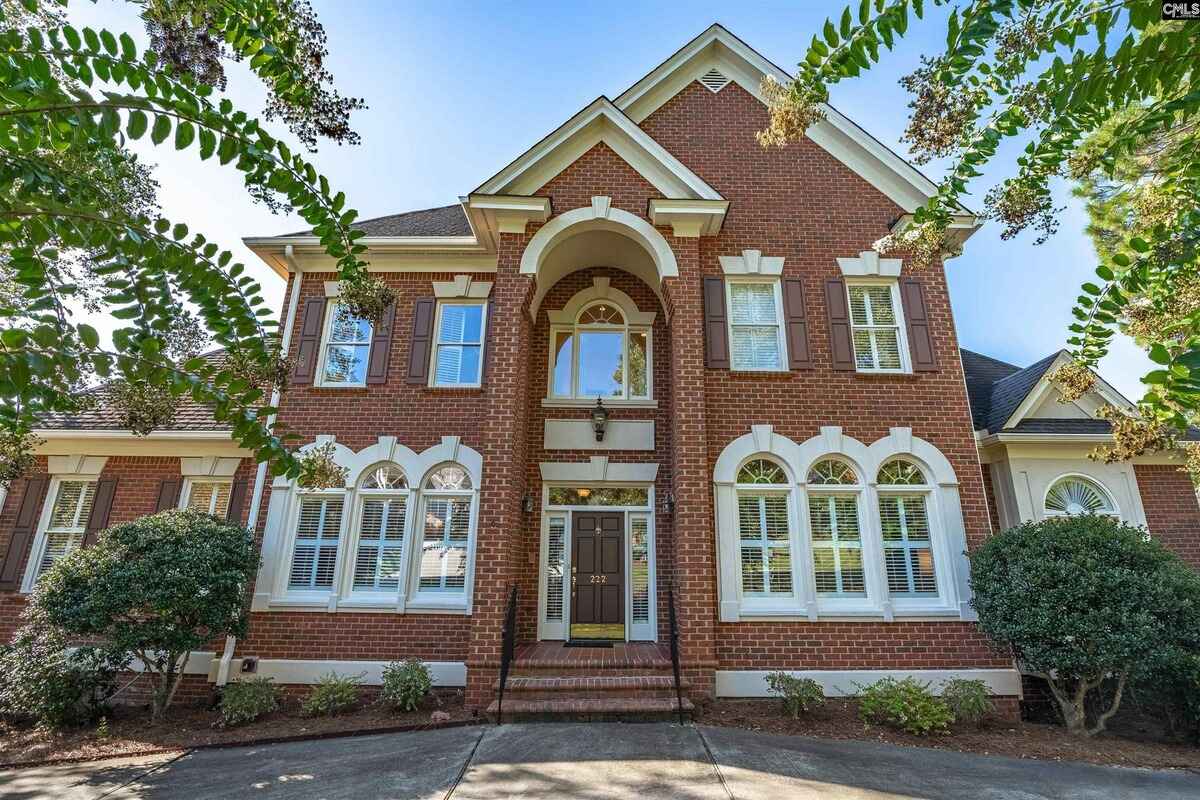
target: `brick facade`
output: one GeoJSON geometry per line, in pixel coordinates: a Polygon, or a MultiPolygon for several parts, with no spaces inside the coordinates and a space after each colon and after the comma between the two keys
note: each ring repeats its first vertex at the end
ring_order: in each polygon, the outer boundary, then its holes
{"type": "Polygon", "coordinates": [[[1137,464],[1134,468],[1149,532],[1194,567],[1200,570],[1200,505],[1189,476],[1176,465],[1147,465],[1137,464]]]}

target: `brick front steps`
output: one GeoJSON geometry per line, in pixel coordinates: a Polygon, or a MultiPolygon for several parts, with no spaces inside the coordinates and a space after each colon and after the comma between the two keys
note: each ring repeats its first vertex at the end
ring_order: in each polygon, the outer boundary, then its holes
{"type": "MultiPolygon", "coordinates": [[[[650,643],[617,644],[610,648],[565,648],[560,643],[541,643],[519,645],[505,689],[503,716],[505,721],[621,720],[626,721],[677,720],[679,710],[669,654],[665,647],[650,643]]],[[[689,718],[694,707],[686,695],[688,683],[681,681],[682,710],[689,718]]],[[[495,699],[487,709],[488,716],[494,720],[500,707],[495,699]]],[[[492,687],[498,692],[498,680],[492,687]]]]}

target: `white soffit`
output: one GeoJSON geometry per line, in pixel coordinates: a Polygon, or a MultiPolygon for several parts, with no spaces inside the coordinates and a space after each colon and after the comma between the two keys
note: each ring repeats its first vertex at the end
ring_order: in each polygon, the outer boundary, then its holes
{"type": "MultiPolygon", "coordinates": [[[[714,24],[615,99],[614,104],[638,124],[695,80],[707,86],[704,77],[714,69],[762,101],[760,83],[764,75],[771,75],[782,84],[791,83],[792,77],[719,24],[714,24]]],[[[914,211],[936,193],[936,185],[917,170],[835,109],[824,105],[825,120],[812,126],[806,135],[908,212],[914,211]]]]}
{"type": "Polygon", "coordinates": [[[474,191],[471,195],[531,195],[597,144],[603,141],[669,199],[723,200],[722,196],[641,129],[606,98],[601,96],[474,191]]]}

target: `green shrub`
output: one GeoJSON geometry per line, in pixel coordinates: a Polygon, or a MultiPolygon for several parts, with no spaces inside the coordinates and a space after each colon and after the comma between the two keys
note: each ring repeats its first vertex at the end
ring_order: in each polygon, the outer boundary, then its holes
{"type": "Polygon", "coordinates": [[[107,702],[115,692],[117,673],[128,665],[129,658],[94,647],[69,648],[61,631],[44,623],[34,608],[26,614],[27,624],[17,631],[11,644],[0,649],[0,716],[13,721],[31,722],[50,728],[60,728],[94,722],[105,712],[107,702]]]}
{"type": "Polygon", "coordinates": [[[941,700],[950,710],[956,721],[976,725],[986,716],[994,710],[985,681],[956,678],[945,682],[942,687],[941,700]]]}
{"type": "Polygon", "coordinates": [[[1200,575],[1140,529],[1129,527],[1107,517],[1079,516],[1023,524],[991,537],[970,555],[973,599],[981,630],[996,644],[1011,651],[1025,672],[1045,679],[1070,734],[1090,736],[1104,730],[1107,720],[1117,711],[1130,675],[1142,665],[1155,663],[1179,645],[1183,636],[1195,638],[1196,620],[1200,615],[1200,575]]]}
{"type": "Polygon", "coordinates": [[[769,692],[781,698],[784,712],[796,719],[821,705],[826,701],[821,684],[810,678],[800,678],[784,672],[775,672],[767,675],[766,680],[769,692]]]}
{"type": "Polygon", "coordinates": [[[322,676],[302,704],[302,713],[306,716],[333,716],[352,709],[358,702],[362,675],[339,676],[335,671],[322,676]]]}
{"type": "Polygon", "coordinates": [[[948,706],[931,692],[927,683],[923,683],[911,677],[900,680],[890,677],[885,677],[867,687],[860,687],[859,702],[860,715],[866,722],[884,725],[913,734],[924,735],[935,732],[946,732],[955,718],[948,706]]]}
{"type": "Polygon", "coordinates": [[[153,688],[152,712],[156,720],[170,704],[185,672],[189,653],[225,636],[244,636],[247,625],[246,592],[260,562],[249,530],[194,510],[165,511],[103,530],[93,546],[77,549],[59,559],[40,576],[30,601],[48,623],[73,640],[100,640],[113,651],[140,657],[153,688]]]}
{"type": "Polygon", "coordinates": [[[232,727],[250,722],[277,709],[279,704],[279,690],[268,677],[258,677],[227,684],[222,691],[220,705],[221,727],[232,727]]]}
{"type": "Polygon", "coordinates": [[[1140,666],[1131,680],[1130,701],[1136,709],[1150,717],[1162,721],[1164,732],[1170,737],[1200,743],[1200,650],[1192,651],[1177,648],[1157,659],[1140,666]]]}
{"type": "Polygon", "coordinates": [[[429,668],[420,659],[409,659],[402,662],[392,662],[384,667],[380,701],[391,708],[402,711],[411,711],[416,709],[433,686],[429,668]]]}

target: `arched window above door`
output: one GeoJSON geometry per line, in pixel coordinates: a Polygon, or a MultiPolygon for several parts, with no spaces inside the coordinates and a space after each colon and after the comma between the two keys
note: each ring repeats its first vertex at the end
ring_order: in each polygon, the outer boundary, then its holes
{"type": "Polygon", "coordinates": [[[652,394],[652,373],[651,330],[654,314],[639,312],[630,296],[608,286],[607,280],[598,279],[595,285],[576,294],[562,311],[551,313],[549,368],[550,374],[549,397],[567,399],[648,400],[652,394]]]}

